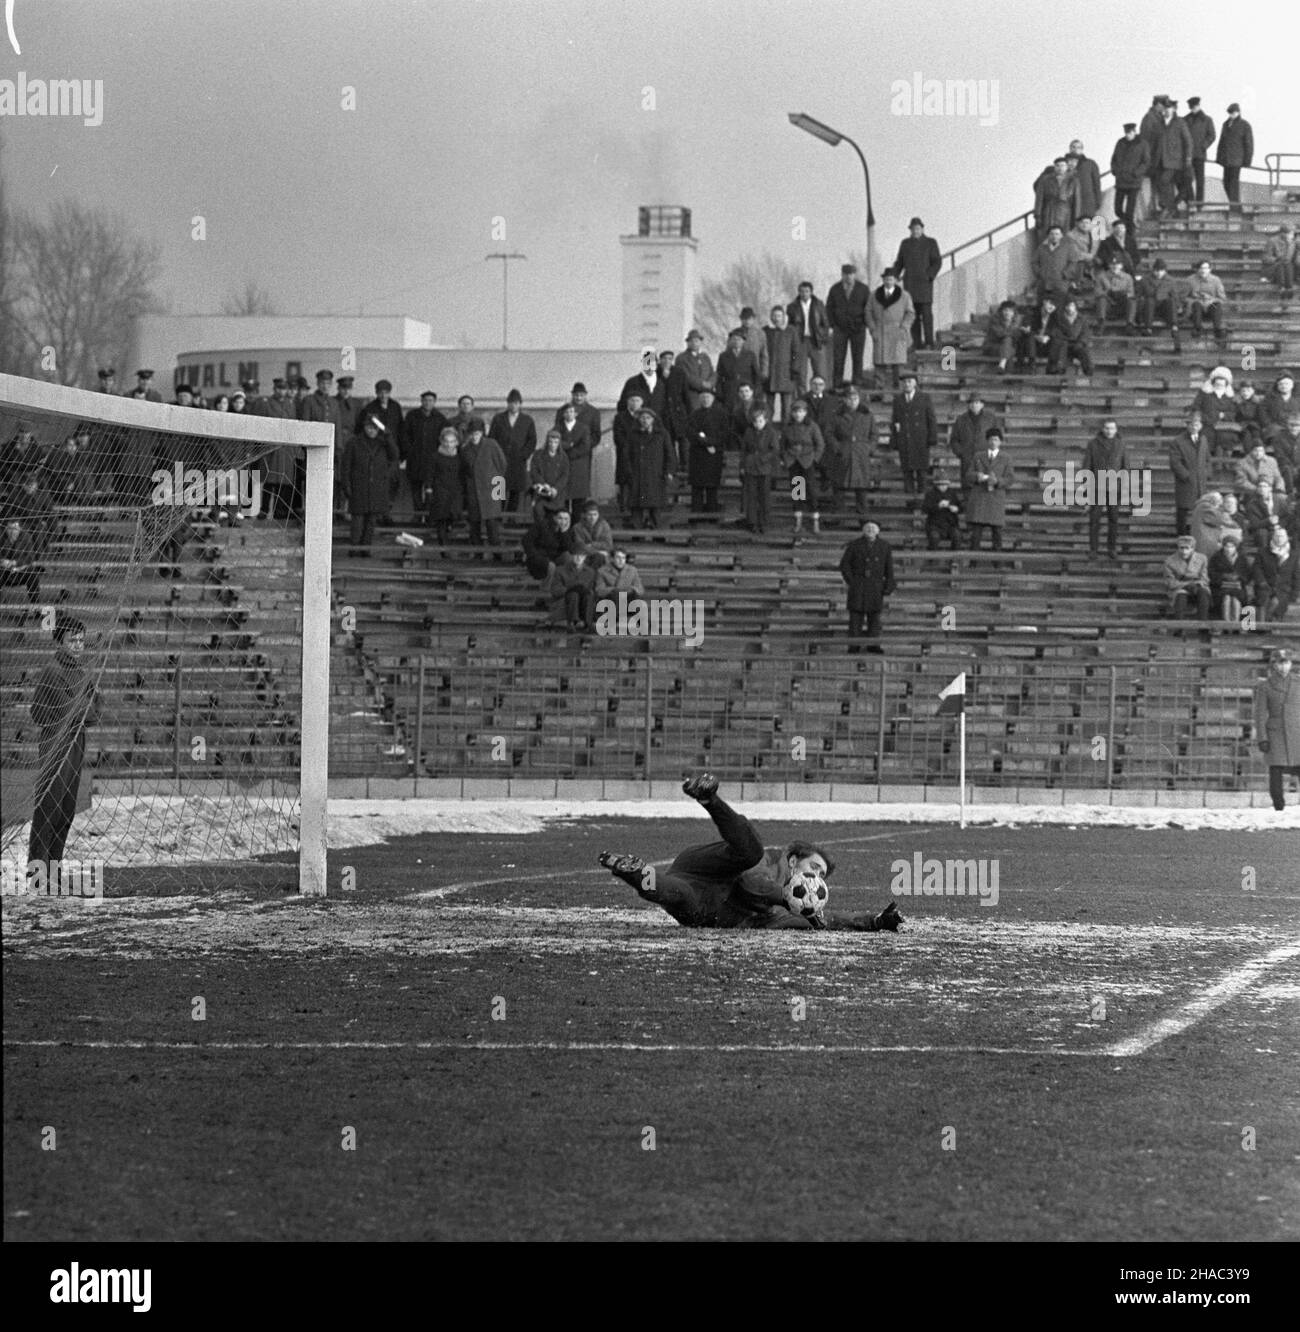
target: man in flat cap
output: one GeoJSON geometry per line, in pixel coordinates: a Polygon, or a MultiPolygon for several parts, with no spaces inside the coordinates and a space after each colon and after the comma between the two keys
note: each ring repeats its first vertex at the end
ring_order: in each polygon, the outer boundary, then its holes
{"type": "Polygon", "coordinates": [[[137,383],[134,390],[126,395],[144,399],[151,402],[162,403],[162,398],[160,394],[152,385],[154,374],[153,369],[141,369],[136,372],[137,383]]]}
{"type": "Polygon", "coordinates": [[[926,236],[923,220],[914,216],[909,223],[909,236],[901,242],[894,268],[912,302],[915,315],[911,330],[913,346],[918,349],[925,348],[933,349],[935,345],[932,308],[934,279],[938,276],[941,266],[940,250],[936,239],[926,236]]]}
{"type": "Polygon", "coordinates": [[[360,400],[352,397],[354,377],[350,375],[342,375],[335,382],[335,400],[338,405],[342,437],[346,442],[359,430],[362,412],[360,400]]]}
{"type": "Polygon", "coordinates": [[[1242,118],[1239,103],[1233,102],[1227,107],[1228,117],[1220,132],[1215,161],[1223,168],[1224,189],[1232,211],[1240,211],[1240,192],[1239,185],[1241,169],[1252,166],[1254,146],[1252,126],[1242,118]]]}
{"type": "MultiPolygon", "coordinates": [[[[577,408],[577,420],[585,426],[594,452],[602,437],[603,425],[600,411],[588,401],[588,391],[585,383],[577,380],[572,387],[569,401],[577,408]]],[[[555,413],[554,424],[557,428],[561,424],[566,404],[562,404],[555,413]]],[[[713,369],[710,365],[710,377],[713,369]]]]}
{"type": "MultiPolygon", "coordinates": [[[[335,474],[333,504],[335,513],[346,518],[346,496],[340,481],[339,464],[349,437],[344,435],[344,428],[337,398],[331,393],[334,377],[332,370],[322,369],[316,373],[316,390],[303,397],[298,405],[298,420],[329,423],[335,431],[334,455],[335,461],[335,474]]],[[[294,485],[298,496],[305,496],[305,452],[300,450],[301,456],[296,460],[294,485]]]]}
{"type": "Polygon", "coordinates": [[[870,294],[866,284],[858,282],[856,266],[850,262],[841,266],[841,280],[830,288],[825,303],[827,315],[832,331],[832,377],[841,388],[851,384],[861,384],[867,325],[867,305],[870,294]],[[850,354],[850,373],[842,380],[846,352],[850,354]]]}
{"type": "Polygon", "coordinates": [[[1210,146],[1214,143],[1217,133],[1213,119],[1201,109],[1201,98],[1192,96],[1188,101],[1188,113],[1185,120],[1192,142],[1192,178],[1189,204],[1198,208],[1204,203],[1205,166],[1210,146]]]}
{"type": "Polygon", "coordinates": [[[1148,215],[1155,205],[1159,169],[1157,160],[1158,154],[1158,141],[1163,128],[1163,113],[1168,97],[1164,94],[1155,94],[1151,106],[1142,118],[1139,128],[1139,135],[1147,145],[1149,162],[1147,170],[1147,185],[1142,202],[1145,215],[1148,215]]]}
{"type": "Polygon", "coordinates": [[[264,406],[265,400],[260,393],[260,382],[254,378],[247,378],[241,382],[241,388],[245,396],[245,411],[252,415],[265,415],[264,406]]]}
{"type": "Polygon", "coordinates": [[[1139,135],[1136,121],[1123,124],[1123,135],[1117,141],[1113,150],[1110,166],[1115,178],[1115,192],[1114,207],[1116,216],[1124,221],[1130,234],[1136,232],[1136,208],[1143,184],[1148,175],[1150,163],[1150,143],[1139,135]]]}
{"type": "Polygon", "coordinates": [[[111,368],[99,368],[98,377],[99,382],[97,391],[109,394],[116,394],[115,370],[111,368]]]}
{"type": "Polygon", "coordinates": [[[1154,138],[1153,166],[1157,171],[1157,217],[1176,216],[1180,202],[1184,202],[1186,181],[1190,178],[1192,158],[1192,140],[1185,121],[1176,114],[1173,99],[1168,99],[1162,111],[1161,125],[1154,138]]]}
{"type": "MultiPolygon", "coordinates": [[[[392,395],[393,387],[389,380],[381,379],[375,383],[375,398],[366,404],[361,416],[373,416],[383,424],[385,431],[385,438],[396,443],[400,451],[400,443],[403,437],[402,428],[404,416],[402,408],[392,395]]],[[[392,470],[390,501],[380,520],[387,525],[392,523],[392,506],[400,496],[402,473],[406,460],[404,455],[392,470]]]]}

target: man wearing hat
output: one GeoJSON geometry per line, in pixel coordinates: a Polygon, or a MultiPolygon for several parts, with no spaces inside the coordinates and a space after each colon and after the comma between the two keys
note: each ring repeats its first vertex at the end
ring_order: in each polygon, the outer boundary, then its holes
{"type": "Polygon", "coordinates": [[[1177,538],[1175,551],[1166,558],[1162,567],[1166,592],[1167,614],[1173,619],[1188,619],[1193,609],[1198,620],[1205,621],[1209,619],[1210,599],[1207,557],[1195,550],[1195,538],[1189,532],[1177,538]]]}
{"type": "MultiPolygon", "coordinates": [[[[572,387],[569,401],[577,408],[577,421],[585,426],[594,452],[602,437],[603,425],[600,411],[589,402],[587,386],[582,382],[577,380],[572,387]]],[[[558,427],[561,423],[566,403],[562,404],[556,411],[554,425],[558,427]]],[[[710,379],[712,376],[712,367],[710,363],[709,368],[710,379]]],[[[704,355],[703,360],[707,363],[709,358],[704,355]]],[[[683,360],[690,354],[685,353],[683,360]]]]}
{"type": "Polygon", "coordinates": [[[702,349],[703,337],[700,330],[692,328],[686,336],[687,348],[677,359],[676,367],[681,373],[684,383],[687,418],[701,407],[701,396],[706,389],[712,391],[715,387],[715,371],[710,357],[702,349]]]}
{"type": "Polygon", "coordinates": [[[1254,717],[1255,733],[1259,748],[1267,763],[1269,792],[1275,810],[1281,811],[1285,806],[1283,777],[1288,774],[1300,779],[1300,681],[1293,670],[1293,652],[1287,648],[1276,648],[1271,652],[1266,680],[1256,689],[1254,717]]]}
{"type": "Polygon", "coordinates": [[[841,281],[830,288],[825,303],[827,315],[832,331],[832,377],[841,388],[850,383],[861,384],[867,322],[867,307],[869,292],[866,285],[857,281],[857,271],[855,265],[846,262],[841,269],[841,281]],[[850,353],[851,363],[849,375],[842,379],[846,352],[850,353]]]}
{"type": "Polygon", "coordinates": [[[746,306],[741,309],[739,329],[742,335],[744,348],[753,353],[759,366],[760,379],[765,379],[767,374],[767,351],[765,334],[752,306],[746,306]]]}
{"type": "Polygon", "coordinates": [[[1076,182],[1078,214],[1082,216],[1095,217],[1101,210],[1101,199],[1100,170],[1097,162],[1086,156],[1083,141],[1077,138],[1071,141],[1067,154],[1067,162],[1076,182]]]}
{"type": "Polygon", "coordinates": [[[99,385],[97,391],[103,393],[116,394],[115,370],[111,368],[101,368],[98,372],[99,385]]]}
{"type": "Polygon", "coordinates": [[[133,393],[125,396],[132,396],[141,397],[147,401],[161,403],[162,399],[160,393],[152,387],[152,380],[155,372],[151,369],[139,369],[137,373],[137,384],[133,393]]]}
{"type": "MultiPolygon", "coordinates": [[[[317,371],[315,391],[303,397],[298,404],[298,420],[328,423],[333,427],[335,434],[334,452],[335,464],[335,476],[333,502],[335,514],[347,517],[346,495],[340,480],[339,462],[349,438],[345,434],[337,398],[331,392],[335,375],[328,368],[317,371]]],[[[305,498],[305,451],[300,450],[300,457],[296,460],[294,489],[297,496],[305,498]]]]}
{"type": "Polygon", "coordinates": [[[1014,485],[1014,472],[1008,458],[1001,450],[1003,432],[995,427],[987,431],[983,449],[977,453],[966,471],[965,480],[968,492],[966,514],[970,537],[970,550],[980,550],[984,528],[988,528],[991,534],[991,545],[994,550],[1002,550],[1002,530],[1005,524],[1007,497],[1014,485]]]}
{"type": "Polygon", "coordinates": [[[893,397],[890,434],[893,446],[898,452],[905,493],[910,496],[919,495],[930,470],[932,449],[938,444],[937,420],[929,394],[918,392],[916,371],[904,366],[900,374],[903,389],[893,397]]]}
{"type": "Polygon", "coordinates": [[[1185,121],[1176,115],[1173,100],[1168,98],[1162,110],[1161,124],[1154,137],[1153,168],[1156,172],[1157,208],[1155,217],[1176,216],[1178,206],[1185,194],[1185,182],[1190,176],[1192,157],[1192,140],[1185,121]]]}
{"type": "MultiPolygon", "coordinates": [[[[375,383],[376,397],[368,403],[360,415],[371,415],[380,420],[385,427],[386,437],[400,449],[400,442],[403,438],[402,429],[404,414],[399,404],[392,396],[392,383],[385,378],[375,383]]],[[[407,460],[402,456],[399,466],[392,468],[390,502],[381,519],[385,524],[392,524],[392,505],[397,500],[401,487],[401,468],[407,460]]]]}
{"type": "Polygon", "coordinates": [[[915,320],[915,311],[910,297],[897,280],[897,275],[892,268],[886,268],[882,275],[882,284],[871,296],[867,305],[867,323],[872,335],[873,363],[882,382],[886,366],[892,371],[893,385],[898,383],[899,368],[907,363],[911,355],[911,333],[915,320]]]}
{"type": "MultiPolygon", "coordinates": [[[[407,413],[403,419],[400,457],[405,463],[405,474],[412,501],[412,511],[416,518],[425,510],[425,487],[434,485],[435,457],[438,451],[443,431],[448,428],[447,417],[437,406],[438,393],[430,388],[421,393],[419,407],[407,413]]],[[[494,418],[492,437],[502,444],[501,434],[496,433],[498,418],[494,418]]],[[[507,487],[514,485],[507,470],[507,487]]],[[[526,476],[517,489],[526,488],[526,476]]],[[[530,435],[535,445],[535,431],[530,435]]],[[[531,418],[525,418],[531,428],[531,418]]]]}
{"type": "Polygon", "coordinates": [[[1136,230],[1136,205],[1149,170],[1150,160],[1150,145],[1147,139],[1139,137],[1137,123],[1129,122],[1124,124],[1122,137],[1117,141],[1113,150],[1110,167],[1115,179],[1115,191],[1114,206],[1117,217],[1124,220],[1130,233],[1136,230]]]}
{"type": "Polygon", "coordinates": [[[390,474],[396,468],[399,458],[396,443],[390,438],[382,422],[370,414],[364,414],[359,429],[349,440],[343,452],[338,472],[350,515],[350,542],[356,553],[368,556],[374,537],[376,520],[389,504],[390,474]]]}
{"type": "Polygon", "coordinates": [[[1209,147],[1214,143],[1217,131],[1213,121],[1201,108],[1201,98],[1192,97],[1187,100],[1189,110],[1185,120],[1192,142],[1192,191],[1191,200],[1198,207],[1204,203],[1205,166],[1209,147]]]}
{"type": "Polygon", "coordinates": [[[50,863],[62,859],[67,837],[77,810],[77,799],[84,762],[86,728],[97,723],[99,716],[98,698],[91,677],[81,664],[86,644],[86,626],[77,618],[58,614],[53,633],[55,656],[42,670],[35,687],[30,715],[39,729],[39,775],[37,780],[27,861],[41,865],[48,876],[50,863]]]}
{"type": "Polygon", "coordinates": [[[654,348],[648,347],[642,351],[640,371],[626,380],[621,391],[616,410],[621,413],[626,409],[629,398],[634,394],[640,396],[643,405],[653,411],[658,419],[663,413],[667,404],[667,383],[659,371],[657,357],[654,348]]]}
{"type": "Polygon", "coordinates": [[[655,528],[659,527],[658,512],[666,503],[672,478],[672,445],[667,433],[652,409],[643,405],[638,416],[638,427],[629,438],[627,465],[628,500],[632,527],[655,528]]]}
{"type": "Polygon", "coordinates": [[[351,396],[355,378],[350,375],[342,375],[335,382],[335,400],[338,406],[342,437],[347,440],[360,430],[361,410],[361,402],[351,396]]]}
{"type": "Polygon", "coordinates": [[[1241,169],[1252,166],[1254,145],[1252,126],[1242,118],[1239,103],[1233,102],[1227,107],[1228,115],[1220,133],[1215,161],[1223,168],[1223,179],[1225,192],[1230,204],[1230,211],[1240,211],[1240,192],[1239,185],[1241,169]]]}
{"type": "Polygon", "coordinates": [[[245,411],[252,415],[265,415],[264,406],[265,400],[260,393],[260,382],[253,377],[242,381],[241,388],[245,396],[245,411]]]}
{"type": "Polygon", "coordinates": [[[894,267],[914,307],[915,317],[912,327],[912,341],[915,348],[935,348],[932,307],[933,297],[933,283],[941,268],[940,250],[936,240],[925,235],[924,224],[919,217],[913,217],[909,224],[909,237],[901,241],[894,267]]]}

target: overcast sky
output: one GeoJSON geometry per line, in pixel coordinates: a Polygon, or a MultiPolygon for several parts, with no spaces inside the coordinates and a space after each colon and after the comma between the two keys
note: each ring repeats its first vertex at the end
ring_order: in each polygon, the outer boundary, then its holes
{"type": "Polygon", "coordinates": [[[1088,4],[738,0],[631,4],[616,0],[13,0],[21,57],[0,40],[0,77],[102,79],[104,123],[94,128],[67,119],[0,118],[11,201],[36,213],[63,196],[109,206],[163,250],[161,294],[175,313],[212,312],[249,275],[269,289],[282,313],[406,313],[432,323],[435,341],[499,346],[502,266],[483,257],[500,249],[523,251],[528,262],[511,265],[511,345],[522,347],[611,347],[620,344],[621,233],[634,231],[638,203],[681,203],[693,209],[701,273],[713,274],[739,253],[768,249],[788,254],[824,288],[848,248],[861,249],[865,209],[861,169],[848,145],[832,149],[787,124],[787,111],[805,111],[858,139],[870,164],[881,251],[890,260],[913,212],[947,250],[1031,206],[1031,178],[1077,134],[1105,168],[1123,120],[1139,118],[1155,92],[1201,97],[1217,125],[1234,99],[1255,127],[1257,153],[1300,150],[1300,103],[1294,80],[1294,27],[1279,4],[1190,0],[1088,4]],[[997,119],[894,115],[890,85],[922,78],[987,80],[997,119]],[[192,217],[205,218],[207,240],[191,239],[192,217]],[[807,239],[791,239],[796,216],[806,217],[807,239]],[[505,219],[505,242],[491,236],[492,218],[505,219]],[[356,110],[343,110],[344,87],[355,88],[356,110]]]}

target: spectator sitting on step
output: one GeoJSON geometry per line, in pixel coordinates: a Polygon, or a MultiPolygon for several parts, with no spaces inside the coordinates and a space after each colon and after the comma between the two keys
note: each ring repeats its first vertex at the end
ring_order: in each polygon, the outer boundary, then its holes
{"type": "Polygon", "coordinates": [[[591,631],[595,609],[596,572],[584,552],[575,550],[560,558],[551,577],[550,586],[553,618],[562,618],[567,628],[574,631],[591,631]]]}
{"type": "Polygon", "coordinates": [[[528,463],[527,470],[530,491],[537,506],[552,510],[567,509],[569,502],[570,461],[563,451],[561,430],[553,427],[547,431],[543,446],[534,451],[528,463]]]}
{"type": "Polygon", "coordinates": [[[1292,512],[1281,503],[1269,479],[1263,478],[1257,484],[1253,492],[1244,497],[1242,505],[1242,525],[1254,555],[1259,556],[1266,550],[1274,531],[1285,528],[1292,512]]]}
{"type": "Polygon", "coordinates": [[[936,550],[945,545],[954,551],[959,550],[960,538],[960,518],[962,503],[962,493],[951,481],[944,471],[944,464],[940,463],[923,499],[922,511],[925,516],[925,530],[927,549],[936,550]]]}
{"type": "Polygon", "coordinates": [[[1168,272],[1167,265],[1163,259],[1158,259],[1153,263],[1152,271],[1139,277],[1137,284],[1138,310],[1138,328],[1142,334],[1151,334],[1155,320],[1163,318],[1169,326],[1175,354],[1181,354],[1181,344],[1178,322],[1181,302],[1176,284],[1168,272]]]}
{"type": "Polygon", "coordinates": [[[1194,541],[1190,533],[1177,538],[1176,551],[1166,558],[1163,565],[1167,614],[1174,619],[1187,619],[1194,608],[1196,619],[1205,620],[1209,618],[1210,598],[1207,558],[1196,551],[1194,541]]]}
{"type": "Polygon", "coordinates": [[[1212,370],[1193,400],[1190,408],[1201,415],[1212,454],[1229,451],[1235,439],[1236,399],[1233,389],[1233,374],[1226,366],[1217,366],[1212,370]]]}
{"type": "Polygon", "coordinates": [[[91,431],[88,425],[81,423],[74,428],[61,448],[53,452],[46,458],[43,470],[44,485],[54,505],[75,505],[88,503],[92,497],[93,479],[89,454],[91,431]]]}
{"type": "Polygon", "coordinates": [[[1053,297],[1045,296],[1038,308],[1027,322],[1021,343],[1021,365],[1030,376],[1036,373],[1038,360],[1050,365],[1051,331],[1058,308],[1057,302],[1053,297]]]}
{"type": "Polygon", "coordinates": [[[1242,608],[1254,604],[1256,575],[1253,561],[1241,551],[1241,538],[1231,532],[1223,534],[1221,547],[1209,557],[1208,566],[1212,613],[1216,619],[1229,623],[1240,624],[1242,608]]]}
{"type": "Polygon", "coordinates": [[[29,602],[34,605],[40,601],[40,579],[41,569],[37,552],[31,536],[24,528],[22,521],[14,515],[5,520],[0,536],[0,587],[18,586],[26,588],[29,602]]]}
{"type": "Polygon", "coordinates": [[[1089,378],[1094,372],[1090,349],[1090,332],[1087,321],[1080,312],[1076,301],[1070,297],[1054,317],[1051,333],[1048,373],[1064,375],[1070,362],[1077,361],[1081,374],[1089,378]]]}
{"type": "Polygon", "coordinates": [[[1300,596],[1300,554],[1294,547],[1286,530],[1280,526],[1272,534],[1267,547],[1255,560],[1256,580],[1256,602],[1263,621],[1276,622],[1283,620],[1291,607],[1300,596]]]}
{"type": "Polygon", "coordinates": [[[1118,218],[1112,224],[1110,234],[1103,239],[1097,248],[1093,263],[1099,272],[1108,272],[1113,259],[1118,258],[1124,271],[1130,276],[1136,278],[1139,264],[1139,255],[1135,237],[1130,231],[1124,219],[1118,218]]]}
{"type": "Polygon", "coordinates": [[[1270,426],[1265,435],[1266,446],[1276,461],[1289,494],[1295,496],[1297,475],[1300,470],[1300,404],[1297,404],[1283,426],[1270,426]]]}
{"type": "Polygon", "coordinates": [[[18,517],[31,538],[39,558],[44,556],[54,531],[54,517],[53,508],[48,491],[44,488],[41,472],[27,471],[22,476],[19,488],[11,498],[9,507],[12,514],[18,517]]]}
{"type": "Polygon", "coordinates": [[[601,516],[598,504],[594,499],[588,499],[583,505],[577,522],[573,527],[574,550],[587,555],[589,565],[596,571],[601,569],[612,553],[614,545],[611,527],[601,516]]]}
{"type": "Polygon", "coordinates": [[[1268,442],[1267,427],[1263,400],[1257,397],[1254,381],[1244,380],[1237,386],[1237,398],[1234,418],[1238,428],[1238,439],[1243,451],[1248,450],[1255,440],[1264,439],[1268,442]]]}
{"type": "MultiPolygon", "coordinates": [[[[1191,514],[1189,530],[1197,552],[1208,557],[1212,556],[1220,547],[1223,536],[1229,528],[1225,523],[1225,516],[1223,508],[1223,494],[1217,490],[1207,492],[1199,498],[1191,514]]],[[[1235,524],[1231,524],[1240,539],[1241,529],[1235,524]]]]}
{"type": "Polygon", "coordinates": [[[1093,271],[1098,249],[1093,215],[1079,216],[1065,238],[1073,253],[1074,292],[1085,293],[1093,284],[1093,271]]]}
{"type": "Polygon", "coordinates": [[[1247,454],[1236,465],[1236,484],[1238,491],[1243,497],[1256,490],[1260,483],[1267,481],[1277,501],[1285,500],[1287,488],[1277,461],[1266,454],[1263,440],[1254,443],[1247,454]]]}
{"type": "Polygon", "coordinates": [[[625,549],[615,548],[612,553],[609,561],[597,569],[595,594],[598,611],[603,601],[610,601],[617,612],[620,594],[625,594],[628,608],[645,598],[645,592],[641,577],[631,562],[625,549]]]}
{"type": "Polygon", "coordinates": [[[1136,332],[1136,288],[1132,277],[1124,268],[1119,254],[1113,254],[1110,259],[1108,271],[1098,274],[1095,287],[1096,297],[1096,314],[1098,331],[1104,335],[1107,318],[1117,312],[1124,320],[1123,332],[1130,335],[1136,332]]]}
{"type": "Polygon", "coordinates": [[[460,454],[461,436],[454,425],[448,424],[440,432],[437,450],[423,461],[421,474],[427,522],[440,547],[444,547],[453,526],[460,521],[464,513],[464,492],[460,454]]]}
{"type": "Polygon", "coordinates": [[[1011,300],[1004,300],[990,319],[986,330],[983,348],[983,355],[996,357],[998,372],[1007,373],[1012,365],[1019,367],[1023,339],[1027,328],[1015,302],[1011,300]]]}
{"type": "Polygon", "coordinates": [[[1297,262],[1297,240],[1294,225],[1284,221],[1278,233],[1269,239],[1264,256],[1264,280],[1271,282],[1280,289],[1283,300],[1289,300],[1294,292],[1297,262]]]}
{"type": "Polygon", "coordinates": [[[559,560],[573,551],[575,538],[571,529],[571,518],[567,509],[548,509],[540,504],[534,511],[533,523],[522,538],[526,569],[530,577],[540,582],[548,582],[559,560]]]}
{"type": "Polygon", "coordinates": [[[1202,336],[1204,322],[1211,321],[1217,346],[1221,351],[1226,349],[1228,340],[1224,325],[1227,303],[1226,291],[1221,279],[1212,272],[1210,260],[1201,260],[1187,286],[1186,300],[1193,334],[1202,336]]]}
{"type": "Polygon", "coordinates": [[[1295,381],[1290,372],[1284,371],[1278,377],[1273,388],[1264,400],[1264,414],[1268,426],[1284,425],[1290,416],[1300,409],[1300,400],[1295,393],[1295,381]]]}

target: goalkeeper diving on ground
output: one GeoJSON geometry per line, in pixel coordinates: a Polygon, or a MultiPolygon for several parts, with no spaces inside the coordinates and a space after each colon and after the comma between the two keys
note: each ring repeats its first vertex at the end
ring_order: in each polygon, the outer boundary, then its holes
{"type": "Polygon", "coordinates": [[[686,849],[663,871],[632,855],[600,854],[598,862],[684,926],[713,928],[820,929],[868,931],[897,930],[902,920],[894,900],[878,913],[851,913],[828,910],[828,879],[835,864],[821,847],[797,840],[781,850],[766,850],[752,824],[718,796],[718,779],[707,773],[685,781],[683,792],[698,801],[709,814],[723,840],[686,849]]]}

